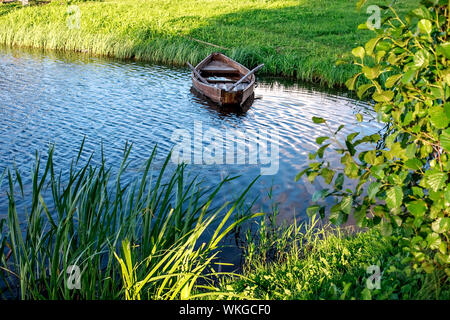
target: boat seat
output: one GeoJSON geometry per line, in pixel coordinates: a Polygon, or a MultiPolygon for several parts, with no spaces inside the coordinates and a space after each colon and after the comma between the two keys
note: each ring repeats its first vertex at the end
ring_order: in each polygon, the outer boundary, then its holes
{"type": "Polygon", "coordinates": [[[229,83],[233,83],[237,81],[237,80],[230,79],[221,77],[210,77],[206,79],[206,80],[211,83],[229,83]]]}
{"type": "Polygon", "coordinates": [[[211,62],[201,69],[201,71],[209,73],[229,74],[239,74],[239,70],[236,69],[222,62],[218,61],[213,61],[211,62]]]}

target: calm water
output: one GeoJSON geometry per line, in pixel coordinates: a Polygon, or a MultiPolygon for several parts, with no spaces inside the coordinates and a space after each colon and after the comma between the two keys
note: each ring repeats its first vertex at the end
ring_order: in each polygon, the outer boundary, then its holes
{"type": "MultiPolygon", "coordinates": [[[[102,143],[107,161],[113,167],[120,163],[124,146],[127,141],[133,144],[129,179],[138,171],[157,143],[159,154],[155,171],[171,148],[179,146],[179,140],[170,139],[174,134],[182,132],[193,144],[200,141],[203,152],[209,153],[212,147],[207,138],[195,134],[195,126],[201,124],[203,134],[210,132],[211,127],[225,139],[225,132],[235,136],[234,140],[238,146],[240,136],[248,137],[250,143],[256,141],[258,134],[267,134],[269,151],[279,141],[278,169],[274,175],[263,175],[250,194],[258,198],[255,209],[267,209],[274,202],[278,202],[282,217],[289,218],[303,216],[314,188],[303,182],[294,183],[294,177],[307,163],[308,153],[316,149],[315,138],[328,133],[326,128],[312,123],[311,116],[319,116],[329,119],[332,126],[346,125],[345,133],[356,131],[373,133],[381,129],[365,105],[338,93],[320,91],[291,82],[282,83],[272,79],[260,80],[255,93],[256,98],[252,106],[245,112],[221,111],[191,93],[190,70],[183,68],[177,69],[158,65],[89,57],[82,55],[66,55],[0,48],[0,170],[16,167],[27,176],[35,156],[35,151],[45,154],[50,144],[55,144],[55,162],[57,167],[65,170],[76,155],[82,139],[86,137],[84,158],[88,157],[91,152],[96,152],[98,162],[100,147],[102,143]],[[365,113],[365,122],[357,123],[355,113],[365,113]],[[273,189],[272,200],[268,196],[269,189],[273,189]]],[[[260,163],[250,164],[244,164],[190,164],[188,170],[204,179],[204,183],[212,185],[227,175],[241,175],[221,195],[224,199],[237,194],[268,166],[260,163]]],[[[4,180],[0,188],[0,217],[7,213],[6,185],[4,180]]],[[[25,190],[31,191],[30,179],[24,179],[25,190]]],[[[192,149],[192,155],[199,152],[192,149]]]]}

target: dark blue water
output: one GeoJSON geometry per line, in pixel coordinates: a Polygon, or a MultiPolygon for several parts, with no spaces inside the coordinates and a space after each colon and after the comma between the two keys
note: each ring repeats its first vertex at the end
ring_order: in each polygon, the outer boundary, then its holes
{"type": "MultiPolygon", "coordinates": [[[[0,52],[0,171],[16,166],[23,175],[25,191],[31,191],[29,172],[37,151],[45,156],[50,144],[56,145],[54,159],[57,168],[66,169],[77,153],[83,138],[86,137],[84,160],[95,151],[94,161],[99,161],[102,143],[108,165],[116,167],[120,164],[125,143],[134,143],[130,158],[132,162],[127,177],[132,179],[157,143],[158,156],[153,170],[157,171],[168,152],[185,138],[191,148],[190,153],[183,155],[190,159],[189,172],[200,176],[208,186],[215,184],[228,175],[242,176],[226,187],[221,196],[225,199],[238,195],[264,168],[273,167],[275,172],[262,176],[252,190],[251,197],[259,197],[254,210],[269,208],[274,201],[279,204],[281,217],[303,216],[315,188],[304,182],[294,182],[294,177],[307,163],[308,153],[317,149],[314,138],[328,134],[326,127],[312,124],[311,116],[320,116],[328,119],[333,128],[345,123],[343,134],[356,131],[376,133],[381,127],[367,110],[367,106],[336,92],[327,92],[286,81],[282,83],[273,79],[261,79],[255,93],[255,100],[248,110],[237,112],[231,110],[223,111],[204,101],[191,92],[190,70],[182,68],[177,69],[158,65],[89,57],[83,55],[46,53],[2,48],[0,52]],[[241,165],[236,159],[243,154],[238,146],[243,137],[259,148],[245,151],[245,161],[241,165]],[[233,144],[220,150],[212,147],[217,137],[233,144]],[[357,123],[355,113],[364,113],[365,122],[357,123]],[[226,161],[227,150],[234,157],[234,161],[226,161]],[[200,163],[194,164],[197,155],[203,155],[200,163]],[[275,153],[275,146],[279,146],[279,153],[275,153]],[[267,146],[257,143],[267,141],[267,146]],[[272,188],[272,198],[267,196],[272,188]],[[203,128],[199,136],[199,125],[203,128]],[[257,160],[250,164],[250,158],[257,160]]],[[[0,187],[0,219],[7,211],[6,181],[0,187]]]]}

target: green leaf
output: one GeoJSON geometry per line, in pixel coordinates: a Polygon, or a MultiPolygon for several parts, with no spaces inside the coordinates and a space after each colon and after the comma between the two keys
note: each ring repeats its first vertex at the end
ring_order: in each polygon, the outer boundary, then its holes
{"type": "Polygon", "coordinates": [[[330,144],[326,144],[322,146],[318,149],[317,154],[321,160],[323,158],[324,152],[326,149],[330,144]]]}
{"type": "Polygon", "coordinates": [[[441,244],[441,240],[440,236],[436,233],[430,233],[429,235],[428,233],[426,240],[429,247],[434,250],[438,249],[440,244],[441,244]]]}
{"type": "Polygon", "coordinates": [[[421,200],[416,200],[411,202],[406,205],[409,212],[412,214],[416,217],[423,217],[426,212],[427,208],[425,201],[421,200]]]}
{"type": "Polygon", "coordinates": [[[383,223],[381,225],[381,232],[384,237],[389,237],[392,233],[392,224],[387,221],[383,221],[383,223]]]}
{"type": "Polygon", "coordinates": [[[352,54],[356,57],[360,57],[358,58],[363,59],[365,55],[365,50],[364,48],[360,46],[360,47],[355,48],[352,50],[352,54]]]}
{"type": "Polygon", "coordinates": [[[388,102],[392,100],[394,96],[394,92],[392,91],[382,91],[380,92],[375,92],[372,97],[377,102],[388,102]]]}
{"type": "Polygon", "coordinates": [[[323,136],[321,137],[316,138],[316,143],[320,145],[326,140],[330,138],[327,136],[323,136]]]}
{"type": "Polygon", "coordinates": [[[386,203],[388,207],[388,208],[393,209],[399,208],[401,206],[403,199],[403,192],[401,187],[399,186],[394,186],[386,191],[386,203]]]}
{"type": "Polygon", "coordinates": [[[314,116],[313,115],[312,120],[315,124],[321,124],[326,122],[326,120],[320,117],[316,117],[314,116]]]}
{"type": "Polygon", "coordinates": [[[344,213],[349,214],[350,214],[352,207],[353,202],[353,198],[350,196],[346,196],[348,197],[344,197],[341,202],[341,209],[344,213]]]}
{"type": "Polygon", "coordinates": [[[380,189],[380,188],[382,184],[379,182],[374,182],[370,184],[367,190],[367,192],[369,199],[374,199],[376,195],[380,189]]]}
{"type": "Polygon", "coordinates": [[[357,74],[356,74],[345,82],[346,87],[350,90],[354,90],[355,88],[355,84],[357,80],[357,78],[363,73],[359,73],[357,74]]]}
{"type": "Polygon", "coordinates": [[[381,73],[381,69],[382,69],[381,65],[378,65],[374,67],[363,66],[362,69],[363,72],[366,77],[371,80],[378,78],[378,77],[381,73]]]}
{"type": "Polygon", "coordinates": [[[330,222],[334,224],[335,225],[341,225],[346,219],[346,215],[344,215],[342,211],[339,210],[340,206],[340,204],[336,204],[338,205],[333,206],[330,213],[329,218],[330,222]]]}
{"type": "Polygon", "coordinates": [[[397,142],[396,142],[390,146],[390,150],[386,152],[385,153],[386,157],[391,160],[395,158],[407,159],[406,158],[406,152],[404,148],[402,148],[401,143],[397,142]]]}
{"type": "Polygon", "coordinates": [[[427,19],[421,19],[418,23],[418,29],[420,33],[426,34],[430,34],[432,30],[432,22],[427,19]]]}
{"type": "Polygon", "coordinates": [[[430,89],[431,95],[432,93],[433,98],[438,99],[442,99],[444,94],[443,90],[442,90],[439,88],[435,87],[431,87],[430,89]]]}
{"type": "Polygon", "coordinates": [[[380,39],[380,37],[376,37],[369,40],[365,45],[365,49],[368,55],[372,55],[374,51],[375,47],[380,39]]]}
{"type": "Polygon", "coordinates": [[[365,227],[365,225],[367,217],[367,211],[368,211],[366,206],[363,206],[358,209],[354,211],[353,215],[355,219],[356,225],[361,228],[361,227],[365,227]]]}
{"type": "Polygon", "coordinates": [[[310,218],[317,214],[321,206],[319,205],[313,205],[309,207],[308,207],[306,211],[307,214],[310,218]]]}
{"type": "Polygon", "coordinates": [[[362,23],[358,25],[357,29],[360,30],[368,30],[367,22],[363,23],[362,23]]]}
{"type": "Polygon", "coordinates": [[[349,134],[346,139],[346,141],[351,142],[352,142],[354,138],[360,134],[360,132],[352,132],[354,133],[349,134]]]}
{"type": "Polygon", "coordinates": [[[446,173],[434,170],[430,170],[425,173],[424,177],[427,187],[436,192],[444,187],[447,178],[447,174],[446,173]]]}
{"type": "Polygon", "coordinates": [[[368,288],[364,288],[361,292],[361,296],[362,300],[372,300],[372,295],[369,289],[368,288]]]}
{"type": "Polygon", "coordinates": [[[421,6],[417,8],[411,11],[413,12],[410,12],[419,18],[430,19],[432,19],[432,17],[430,13],[426,7],[425,6],[421,6]]]}
{"type": "Polygon", "coordinates": [[[441,147],[448,152],[450,152],[450,128],[442,132],[439,139],[440,141],[441,147]]]}
{"type": "Polygon", "coordinates": [[[429,64],[430,57],[430,53],[423,49],[416,52],[413,59],[413,64],[415,68],[426,68],[429,64]]]}
{"type": "Polygon", "coordinates": [[[325,197],[328,193],[328,189],[323,189],[316,191],[313,195],[311,200],[314,202],[316,202],[321,199],[325,197]]]}
{"type": "Polygon", "coordinates": [[[450,59],[450,42],[446,42],[438,46],[438,53],[442,54],[443,55],[448,59],[450,59]]]}
{"type": "Polygon", "coordinates": [[[385,165],[383,164],[379,164],[381,165],[375,165],[370,168],[370,170],[374,177],[378,179],[383,179],[385,176],[384,171],[385,165]]]}
{"type": "Polygon", "coordinates": [[[401,82],[404,84],[406,84],[412,81],[416,75],[417,71],[418,70],[412,69],[410,69],[403,74],[401,82]]]}
{"type": "Polygon", "coordinates": [[[450,188],[447,184],[447,187],[444,193],[444,198],[446,202],[446,203],[450,204],[450,188]]]}
{"type": "Polygon", "coordinates": [[[295,182],[296,182],[310,169],[308,168],[307,168],[303,170],[297,174],[295,178],[295,182]]]}
{"type": "Polygon", "coordinates": [[[386,88],[391,88],[401,79],[403,75],[402,74],[398,74],[396,75],[391,76],[386,80],[385,84],[386,88]]]}
{"type": "Polygon", "coordinates": [[[358,173],[359,169],[357,165],[353,162],[348,162],[345,167],[344,172],[348,177],[352,179],[356,179],[358,177],[358,173]]]}
{"type": "Polygon", "coordinates": [[[345,126],[344,125],[340,125],[336,131],[334,133],[335,135],[342,130],[345,126]]]}
{"type": "Polygon", "coordinates": [[[352,156],[355,155],[356,151],[356,150],[352,143],[347,140],[345,142],[347,148],[349,152],[352,156]]]}
{"type": "Polygon", "coordinates": [[[424,197],[424,193],[422,188],[418,187],[412,187],[413,194],[416,196],[420,197],[424,197]]]}
{"type": "Polygon", "coordinates": [[[369,89],[375,86],[372,84],[365,84],[360,86],[359,85],[357,92],[358,98],[359,96],[360,100],[367,91],[369,89]]]}
{"type": "Polygon", "coordinates": [[[411,143],[406,147],[405,151],[406,157],[410,159],[411,158],[415,158],[415,155],[417,151],[417,147],[415,143],[411,143]]]}
{"type": "Polygon", "coordinates": [[[358,121],[358,122],[362,122],[363,120],[363,115],[359,113],[356,115],[356,117],[358,121]]]}
{"type": "Polygon", "coordinates": [[[359,10],[363,7],[361,6],[364,6],[367,1],[368,0],[358,0],[358,2],[356,4],[357,9],[359,10]]]}
{"type": "Polygon", "coordinates": [[[405,162],[405,166],[410,169],[414,170],[418,170],[422,168],[423,164],[420,159],[415,158],[411,158],[413,159],[410,159],[405,162]]]}
{"type": "Polygon", "coordinates": [[[389,51],[391,49],[392,45],[389,41],[383,41],[385,40],[381,41],[377,44],[377,50],[380,51],[389,51]]]}
{"type": "Polygon", "coordinates": [[[446,113],[442,107],[434,107],[429,110],[430,119],[432,125],[439,129],[443,129],[447,127],[449,123],[449,119],[447,117],[446,113]]]}
{"type": "Polygon", "coordinates": [[[344,182],[344,178],[345,178],[343,173],[339,173],[337,176],[336,180],[335,181],[335,188],[339,190],[341,190],[344,182]]]}
{"type": "Polygon", "coordinates": [[[319,172],[315,171],[313,172],[308,172],[307,174],[307,178],[310,183],[312,183],[316,180],[315,179],[319,174],[319,172]]]}
{"type": "Polygon", "coordinates": [[[366,163],[373,165],[375,165],[376,161],[376,152],[375,150],[371,150],[366,152],[365,151],[364,157],[365,158],[363,158],[366,163]]]}
{"type": "Polygon", "coordinates": [[[323,177],[326,184],[330,184],[332,181],[335,173],[334,171],[327,168],[323,168],[321,172],[321,176],[323,177]]]}
{"type": "Polygon", "coordinates": [[[448,102],[444,104],[444,110],[446,114],[447,118],[449,118],[450,120],[450,102],[448,102]]]}
{"type": "Polygon", "coordinates": [[[432,230],[437,233],[442,233],[449,232],[450,230],[450,218],[446,217],[436,219],[432,224],[432,230]]]}

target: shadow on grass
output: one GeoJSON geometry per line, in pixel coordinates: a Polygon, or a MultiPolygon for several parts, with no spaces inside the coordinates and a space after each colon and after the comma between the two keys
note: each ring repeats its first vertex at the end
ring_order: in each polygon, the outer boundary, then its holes
{"type": "Polygon", "coordinates": [[[27,5],[26,6],[22,5],[21,1],[15,0],[2,0],[4,1],[0,1],[0,16],[2,16],[10,13],[18,9],[20,9],[29,6],[36,6],[48,4],[51,2],[49,1],[29,1],[27,5]]]}
{"type": "MultiPolygon", "coordinates": [[[[157,61],[183,64],[187,61],[196,64],[211,52],[220,51],[250,68],[264,62],[265,68],[258,73],[276,75],[332,85],[341,84],[354,73],[354,67],[348,63],[335,67],[335,61],[345,58],[351,63],[350,51],[357,44],[361,44],[370,37],[370,33],[356,31],[357,25],[366,19],[365,14],[357,11],[352,3],[344,4],[333,4],[328,8],[317,8],[314,3],[309,3],[273,9],[252,9],[216,16],[208,20],[207,24],[183,34],[182,32],[172,37],[164,36],[154,36],[154,31],[149,29],[138,31],[138,36],[141,40],[134,49],[137,58],[150,56],[157,61]]],[[[178,18],[173,22],[196,19],[191,16],[178,18]]]]}

